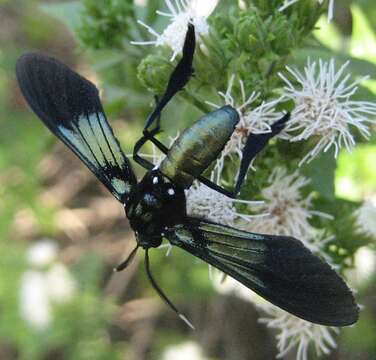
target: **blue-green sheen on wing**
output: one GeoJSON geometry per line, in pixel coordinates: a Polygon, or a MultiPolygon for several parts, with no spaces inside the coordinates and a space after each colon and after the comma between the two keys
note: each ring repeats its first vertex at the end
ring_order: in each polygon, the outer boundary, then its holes
{"type": "Polygon", "coordinates": [[[22,92],[30,106],[50,130],[66,144],[88,167],[113,194],[120,201],[125,203],[132,188],[137,182],[129,162],[122,151],[108,123],[101,104],[97,88],[89,81],[79,75],[55,59],[39,54],[26,54],[18,60],[16,69],[18,81],[22,92]]]}
{"type": "Polygon", "coordinates": [[[329,265],[313,254],[299,241],[291,237],[256,234],[240,230],[203,220],[188,217],[184,224],[178,225],[165,232],[167,239],[174,245],[178,246],[212,265],[240,282],[272,303],[293,314],[308,321],[329,326],[345,326],[356,322],[358,315],[358,308],[350,291],[345,283],[329,265]]]}

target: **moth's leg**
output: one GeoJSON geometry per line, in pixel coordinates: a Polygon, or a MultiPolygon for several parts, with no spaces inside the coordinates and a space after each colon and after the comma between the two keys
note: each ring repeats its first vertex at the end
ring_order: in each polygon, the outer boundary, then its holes
{"type": "Polygon", "coordinates": [[[141,137],[136,143],[133,150],[133,160],[144,168],[148,170],[152,170],[154,168],[154,164],[148,160],[147,160],[143,158],[139,155],[139,152],[142,147],[146,142],[148,139],[144,137],[141,137]]]}
{"type": "Polygon", "coordinates": [[[228,197],[232,198],[236,198],[237,194],[237,193],[228,190],[215,183],[208,179],[202,176],[200,176],[196,179],[198,180],[205,185],[213,190],[214,190],[228,197]]]}
{"type": "Polygon", "coordinates": [[[149,170],[153,169],[156,165],[143,158],[139,155],[139,152],[142,147],[147,141],[151,141],[162,153],[167,154],[167,153],[169,149],[162,143],[157,139],[156,140],[155,135],[160,131],[160,127],[158,125],[157,127],[150,131],[149,130],[145,130],[143,131],[143,135],[136,143],[133,150],[133,157],[134,161],[135,161],[146,169],[149,170]]]}
{"type": "Polygon", "coordinates": [[[143,133],[143,138],[152,142],[162,153],[167,154],[169,150],[169,148],[167,147],[156,138],[155,135],[159,132],[159,128],[156,128],[151,131],[147,130],[144,130],[143,133]]]}

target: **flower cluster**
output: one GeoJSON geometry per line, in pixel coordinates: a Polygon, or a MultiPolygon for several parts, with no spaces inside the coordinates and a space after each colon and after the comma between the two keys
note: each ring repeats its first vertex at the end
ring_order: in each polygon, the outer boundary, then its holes
{"type": "Polygon", "coordinates": [[[209,1],[206,8],[203,8],[199,1],[191,0],[175,0],[174,3],[170,0],[165,0],[169,12],[156,11],[159,15],[170,18],[170,23],[161,34],[157,32],[150,26],[138,19],[138,23],[147,29],[156,39],[148,41],[133,41],[132,44],[137,45],[145,45],[166,46],[172,49],[173,53],[170,60],[173,61],[177,55],[181,53],[183,46],[188,23],[192,23],[195,27],[196,37],[199,39],[209,33],[209,27],[206,18],[214,8],[216,4],[216,1],[209,1]]]}
{"type": "Polygon", "coordinates": [[[374,123],[376,114],[376,104],[371,102],[352,100],[353,95],[358,91],[358,85],[364,81],[366,77],[350,82],[350,74],[345,75],[345,71],[349,64],[347,61],[337,72],[334,59],[327,62],[320,60],[311,62],[309,58],[303,73],[298,70],[287,67],[288,72],[292,75],[293,81],[289,80],[284,74],[280,74],[281,79],[285,82],[284,93],[284,99],[293,101],[295,106],[285,130],[286,137],[292,142],[296,142],[314,138],[316,143],[312,150],[301,160],[300,164],[313,159],[322,151],[326,152],[334,146],[336,158],[343,145],[350,152],[355,145],[355,140],[351,130],[356,129],[364,138],[368,139],[370,135],[369,124],[374,123]]]}
{"type": "Polygon", "coordinates": [[[268,180],[269,185],[260,191],[264,202],[257,206],[258,211],[269,214],[261,219],[255,218],[248,226],[249,230],[260,233],[272,234],[292,236],[300,240],[312,251],[318,254],[322,252],[321,247],[327,241],[320,230],[313,227],[309,221],[313,216],[318,216],[330,219],[333,218],[329,215],[318,211],[312,210],[312,201],[314,194],[312,193],[306,197],[303,197],[301,190],[310,183],[309,179],[300,175],[298,171],[288,175],[286,168],[279,167],[274,169],[268,180]]]}
{"type": "Polygon", "coordinates": [[[294,349],[296,349],[296,360],[307,360],[309,346],[313,343],[317,356],[328,354],[336,347],[334,336],[339,333],[338,328],[324,326],[315,324],[298,318],[275,306],[265,302],[260,302],[256,305],[264,312],[264,316],[259,319],[259,323],[264,323],[269,328],[278,331],[277,340],[278,358],[284,358],[284,356],[294,349]]]}
{"type": "Polygon", "coordinates": [[[376,240],[376,201],[368,200],[356,211],[356,222],[359,232],[376,240]]]}
{"type": "Polygon", "coordinates": [[[240,226],[239,221],[244,220],[243,226],[253,218],[261,217],[265,214],[257,215],[251,215],[238,212],[235,206],[238,203],[250,205],[259,205],[263,202],[257,201],[250,201],[230,198],[211,189],[205,185],[198,182],[196,182],[186,191],[187,201],[187,213],[192,216],[196,216],[217,222],[221,224],[232,226],[240,226]]]}
{"type": "Polygon", "coordinates": [[[240,100],[236,99],[233,94],[235,75],[231,75],[226,92],[218,92],[219,96],[224,100],[221,105],[216,104],[207,101],[208,104],[216,108],[219,108],[223,105],[229,105],[236,109],[239,115],[239,121],[233,134],[221,154],[216,165],[217,173],[220,175],[223,169],[225,158],[233,154],[237,155],[241,160],[242,156],[242,152],[248,137],[251,133],[258,134],[267,133],[271,131],[271,125],[282,117],[282,113],[275,110],[276,105],[280,102],[280,98],[269,102],[263,102],[258,106],[251,107],[259,97],[261,95],[253,91],[250,95],[246,94],[244,82],[239,78],[240,95],[241,93],[240,100]]]}

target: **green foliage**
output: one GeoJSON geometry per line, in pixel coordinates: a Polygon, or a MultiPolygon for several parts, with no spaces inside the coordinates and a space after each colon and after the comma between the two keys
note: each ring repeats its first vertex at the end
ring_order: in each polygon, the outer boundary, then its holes
{"type": "Polygon", "coordinates": [[[80,23],[81,17],[82,11],[83,13],[84,8],[81,2],[77,1],[69,1],[62,3],[42,4],[40,7],[41,10],[50,16],[58,18],[61,21],[72,31],[76,31],[78,28],[80,23]]]}
{"type": "Polygon", "coordinates": [[[83,43],[92,48],[122,48],[124,39],[128,35],[129,29],[129,24],[133,19],[133,1],[129,0],[102,0],[98,1],[94,0],[84,0],[83,3],[84,8],[82,14],[82,22],[77,30],[79,37],[83,43]]]}

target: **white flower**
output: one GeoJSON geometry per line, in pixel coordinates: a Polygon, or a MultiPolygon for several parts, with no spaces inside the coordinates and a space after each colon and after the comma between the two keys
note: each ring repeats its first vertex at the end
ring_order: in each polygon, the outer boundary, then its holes
{"type": "MultiPolygon", "coordinates": [[[[329,0],[328,11],[328,19],[330,22],[333,18],[334,12],[334,0],[329,0]]],[[[295,3],[299,1],[300,0],[285,0],[283,5],[279,8],[279,11],[283,11],[284,10],[295,3]]],[[[320,4],[324,3],[325,0],[318,0],[316,1],[320,4]]]]}
{"type": "Polygon", "coordinates": [[[188,23],[192,23],[195,27],[196,38],[200,40],[200,36],[206,36],[209,32],[209,27],[206,19],[207,17],[217,4],[217,0],[206,1],[205,7],[203,1],[195,0],[164,0],[170,12],[157,11],[157,14],[163,16],[170,18],[170,23],[161,34],[157,32],[150,26],[139,20],[138,23],[146,28],[157,39],[150,41],[133,41],[132,44],[139,45],[169,46],[173,51],[171,61],[173,61],[182,50],[188,26],[188,23]]]}
{"type": "Polygon", "coordinates": [[[55,263],[51,268],[46,274],[46,282],[48,289],[49,299],[54,303],[64,303],[70,300],[73,296],[77,288],[77,284],[66,266],[60,263],[55,263]]]}
{"type": "Polygon", "coordinates": [[[22,318],[35,329],[41,330],[46,328],[49,324],[51,320],[51,308],[48,296],[48,288],[46,283],[44,274],[38,271],[30,270],[22,274],[20,289],[20,310],[22,318]]]}
{"type": "Polygon", "coordinates": [[[376,256],[375,251],[368,247],[364,246],[357,249],[354,259],[353,267],[347,271],[346,275],[348,280],[352,287],[359,288],[365,288],[365,286],[370,285],[373,280],[376,268],[376,256]]]}
{"type": "Polygon", "coordinates": [[[363,205],[356,211],[356,223],[358,227],[358,231],[372,238],[376,239],[376,201],[368,200],[363,203],[363,205]]]}
{"type": "Polygon", "coordinates": [[[268,328],[278,331],[277,340],[277,346],[279,353],[277,358],[284,358],[286,354],[296,348],[296,360],[307,360],[309,347],[310,345],[314,346],[317,356],[330,353],[332,349],[336,348],[336,343],[333,335],[339,334],[339,329],[334,327],[329,327],[312,323],[299,318],[271,304],[265,302],[261,302],[257,305],[266,315],[260,318],[258,322],[266,324],[268,328]]]}
{"type": "Polygon", "coordinates": [[[45,267],[49,265],[56,260],[57,254],[57,245],[52,240],[47,239],[36,242],[28,249],[27,255],[27,259],[30,265],[37,268],[41,268],[45,267]]]}
{"type": "Polygon", "coordinates": [[[363,137],[368,138],[370,134],[367,123],[372,123],[376,120],[370,118],[376,116],[376,104],[371,102],[352,100],[352,96],[357,92],[358,86],[366,77],[350,82],[350,75],[343,73],[350,62],[346,62],[337,72],[334,59],[329,62],[325,62],[320,59],[318,63],[308,61],[303,73],[295,69],[287,68],[298,85],[294,85],[285,75],[279,74],[285,83],[285,99],[295,102],[295,108],[291,115],[291,119],[287,122],[284,134],[293,142],[301,141],[313,137],[317,138],[316,146],[301,160],[300,164],[313,159],[322,151],[326,151],[334,145],[336,158],[341,147],[345,146],[350,152],[356,143],[350,129],[355,127],[363,137]]]}
{"type": "Polygon", "coordinates": [[[57,253],[57,246],[54,242],[50,241],[42,241],[38,242],[32,246],[27,254],[27,258],[32,267],[42,268],[45,270],[28,270],[22,275],[21,280],[19,299],[20,313],[24,320],[32,327],[37,330],[42,330],[47,328],[52,320],[52,312],[54,304],[61,304],[70,300],[73,296],[76,290],[76,283],[66,266],[56,261],[57,253]]]}
{"type": "Polygon", "coordinates": [[[260,233],[281,235],[286,236],[292,236],[300,240],[307,246],[317,253],[319,248],[322,244],[318,235],[318,231],[308,221],[315,215],[323,217],[332,218],[328,215],[317,211],[311,210],[312,204],[313,194],[303,197],[301,191],[310,181],[309,179],[300,175],[298,171],[288,175],[285,168],[275,168],[268,180],[269,186],[261,190],[261,195],[265,202],[257,206],[257,210],[269,214],[261,219],[256,218],[250,223],[248,228],[252,231],[260,233]]]}
{"type": "Polygon", "coordinates": [[[241,160],[242,156],[242,152],[249,134],[252,133],[256,134],[267,133],[271,131],[271,125],[282,117],[283,113],[275,111],[275,106],[279,103],[280,99],[278,99],[268,102],[264,102],[257,107],[251,108],[253,103],[258,99],[259,94],[253,91],[248,97],[245,91],[244,82],[239,78],[239,83],[241,95],[241,99],[235,99],[233,95],[233,90],[235,75],[232,75],[229,81],[226,93],[221,92],[217,93],[223,98],[224,102],[221,106],[210,102],[206,102],[215,108],[219,108],[223,105],[229,105],[236,109],[239,115],[239,122],[236,127],[234,132],[225,147],[217,161],[216,167],[219,175],[221,174],[224,166],[224,159],[232,154],[236,154],[241,160]]]}
{"type": "Polygon", "coordinates": [[[187,203],[187,215],[201,217],[224,225],[233,226],[238,225],[238,220],[245,220],[247,223],[250,219],[259,217],[261,215],[252,215],[240,213],[236,210],[235,205],[237,203],[243,203],[249,205],[256,205],[262,203],[258,201],[253,201],[234,199],[228,197],[215,191],[203,184],[195,181],[192,186],[186,191],[187,203]]]}
{"type": "Polygon", "coordinates": [[[189,341],[191,342],[187,342],[177,345],[173,346],[169,346],[162,356],[162,360],[177,360],[175,359],[184,360],[204,360],[205,358],[203,354],[201,349],[197,343],[189,341]]]}

